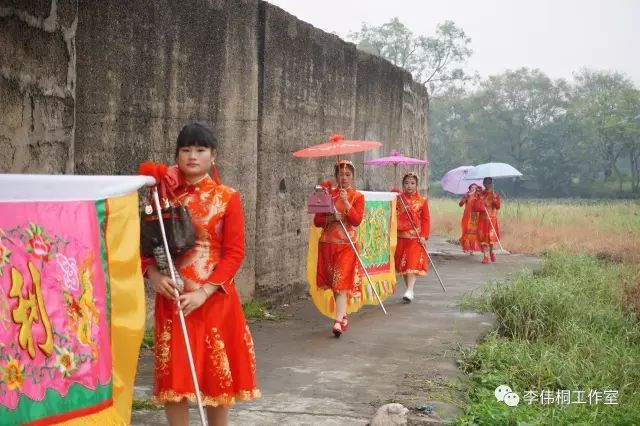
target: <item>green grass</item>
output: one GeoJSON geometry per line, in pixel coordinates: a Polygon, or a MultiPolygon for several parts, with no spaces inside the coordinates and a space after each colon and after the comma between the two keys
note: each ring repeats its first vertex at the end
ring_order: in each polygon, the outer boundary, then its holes
{"type": "Polygon", "coordinates": [[[154,345],[154,332],[153,327],[151,327],[146,329],[142,339],[141,348],[149,349],[153,349],[154,345]]]}
{"type": "Polygon", "coordinates": [[[161,405],[154,404],[150,399],[145,399],[141,400],[137,399],[134,399],[132,403],[132,410],[159,410],[163,408],[161,405]]]}
{"type": "Polygon", "coordinates": [[[477,296],[463,300],[463,307],[494,312],[499,327],[476,347],[463,352],[459,364],[468,375],[468,405],[464,415],[456,421],[460,425],[591,424],[605,425],[640,424],[640,326],[634,314],[628,311],[623,302],[624,288],[639,281],[640,271],[637,266],[604,263],[591,256],[582,255],[576,256],[555,252],[545,256],[543,270],[538,274],[524,273],[507,283],[495,284],[486,288],[477,296]],[[618,390],[618,405],[542,404],[538,401],[530,405],[523,398],[526,391],[564,391],[592,391],[618,390]],[[493,394],[495,387],[507,384],[520,396],[521,402],[517,407],[510,407],[496,400],[493,394]]]}

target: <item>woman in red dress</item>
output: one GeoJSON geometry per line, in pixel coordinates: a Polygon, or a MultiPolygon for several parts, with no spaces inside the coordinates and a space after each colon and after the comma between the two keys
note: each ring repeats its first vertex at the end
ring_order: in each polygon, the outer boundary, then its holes
{"type": "Polygon", "coordinates": [[[499,242],[500,236],[500,230],[497,213],[501,206],[501,202],[499,194],[493,190],[492,177],[486,177],[483,181],[484,190],[480,192],[478,200],[475,204],[475,208],[479,213],[478,238],[481,245],[483,256],[482,263],[496,262],[496,257],[494,253],[494,244],[499,242]]]}
{"type": "Polygon", "coordinates": [[[478,239],[478,232],[479,212],[474,211],[474,206],[479,195],[480,189],[477,184],[474,183],[469,186],[468,191],[462,198],[459,203],[460,207],[465,206],[461,222],[461,236],[459,240],[460,245],[464,252],[471,254],[475,251],[480,251],[481,249],[478,239]]]}
{"type": "Polygon", "coordinates": [[[314,217],[315,226],[323,228],[319,241],[317,271],[317,288],[322,289],[329,289],[333,291],[336,304],[336,315],[332,331],[335,337],[339,337],[348,328],[347,307],[347,300],[351,293],[359,291],[360,285],[360,269],[356,255],[349,241],[349,236],[357,248],[357,238],[356,229],[361,223],[364,212],[364,195],[352,187],[355,176],[355,169],[351,161],[343,160],[335,164],[334,175],[338,184],[338,188],[331,188],[330,192],[334,200],[335,213],[317,213],[314,217]]]}
{"type": "Polygon", "coordinates": [[[146,273],[156,292],[155,315],[155,372],[154,401],[164,405],[169,425],[189,425],[188,400],[195,403],[196,399],[177,311],[178,300],[184,314],[201,395],[210,425],[227,425],[228,409],[238,400],[251,400],[260,396],[255,377],[255,355],[252,337],[246,324],[234,279],[244,257],[244,221],[240,193],[215,181],[207,173],[216,158],[217,141],[210,128],[201,122],[184,126],[178,137],[176,151],[177,165],[170,168],[164,180],[180,202],[188,207],[196,233],[196,246],[175,260],[178,271],[184,282],[184,290],[177,299],[174,290],[177,286],[170,278],[160,273],[152,260],[143,259],[146,273]]]}
{"type": "Polygon", "coordinates": [[[429,236],[430,226],[430,217],[427,199],[419,194],[417,189],[418,181],[417,175],[413,173],[407,173],[403,178],[403,193],[400,194],[396,204],[397,212],[397,225],[398,233],[397,245],[395,253],[395,263],[396,273],[402,275],[407,289],[402,298],[409,304],[414,298],[414,287],[417,277],[426,275],[428,268],[428,258],[425,252],[426,242],[429,236]]]}

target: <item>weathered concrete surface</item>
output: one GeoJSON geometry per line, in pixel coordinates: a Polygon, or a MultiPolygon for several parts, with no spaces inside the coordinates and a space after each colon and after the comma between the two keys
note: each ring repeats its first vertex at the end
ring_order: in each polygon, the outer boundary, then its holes
{"type": "Polygon", "coordinates": [[[355,46],[297,19],[271,4],[257,0],[202,0],[139,2],[56,0],[0,0],[0,53],[0,83],[0,172],[76,173],[81,174],[133,174],[142,160],[173,162],[175,138],[183,125],[195,119],[211,122],[221,142],[218,165],[223,181],[241,191],[246,217],[246,258],[236,280],[243,299],[256,295],[267,300],[286,300],[304,292],[307,231],[310,217],[306,212],[306,196],[318,182],[331,178],[334,159],[293,159],[291,152],[324,141],[333,133],[343,133],[347,138],[380,140],[385,147],[363,154],[350,155],[357,167],[357,188],[388,191],[393,169],[364,169],[363,160],[389,154],[393,147],[405,154],[426,158],[428,97],[425,90],[413,83],[409,74],[383,60],[358,51],[355,46]]]}
{"type": "MultiPolygon", "coordinates": [[[[426,404],[433,405],[442,419],[461,412],[459,408],[439,400],[439,394],[446,393],[459,375],[455,362],[457,349],[472,345],[494,325],[491,315],[460,311],[458,304],[463,295],[478,288],[485,283],[503,279],[512,273],[527,268],[535,268],[540,262],[535,258],[517,255],[499,255],[496,264],[481,265],[479,256],[470,256],[435,236],[429,248],[440,255],[434,256],[437,268],[446,285],[447,293],[442,291],[432,271],[417,283],[415,301],[409,305],[401,303],[402,283],[394,296],[386,302],[388,318],[376,307],[368,307],[350,317],[350,329],[339,339],[332,338],[330,331],[333,322],[320,315],[309,300],[298,301],[287,307],[288,319],[276,322],[265,321],[252,325],[257,354],[259,380],[263,398],[255,402],[238,405],[231,413],[231,423],[237,425],[365,425],[378,407],[392,399],[410,408],[426,404]]],[[[141,360],[135,398],[144,399],[149,397],[151,380],[150,371],[151,359],[148,355],[141,360]]],[[[154,425],[164,422],[164,412],[160,410],[134,412],[132,425],[154,425]]],[[[191,424],[198,424],[197,412],[192,409],[191,424]]],[[[428,419],[418,419],[414,414],[414,425],[419,420],[425,424],[428,419]]]]}
{"type": "Polygon", "coordinates": [[[78,84],[76,150],[76,172],[90,174],[134,174],[141,162],[150,159],[173,163],[176,138],[182,126],[195,119],[206,121],[213,125],[221,144],[217,164],[224,182],[240,190],[245,208],[247,258],[237,278],[239,289],[244,297],[251,296],[254,286],[254,243],[256,200],[257,128],[258,100],[257,30],[258,0],[204,2],[191,0],[180,2],[98,2],[89,7],[80,7],[78,33],[78,84]]]}
{"type": "Polygon", "coordinates": [[[322,142],[334,132],[352,136],[354,127],[356,63],[357,52],[355,46],[299,20],[271,4],[263,2],[259,5],[264,34],[262,51],[262,78],[260,132],[258,151],[258,207],[256,243],[261,255],[256,260],[256,289],[258,294],[269,299],[286,297],[303,287],[305,276],[305,251],[309,216],[306,212],[306,196],[316,184],[330,176],[333,159],[294,159],[291,154],[300,148],[322,142]]]}
{"type": "Polygon", "coordinates": [[[75,28],[77,20],[77,1],[42,0],[25,2],[0,0],[0,81],[0,173],[67,173],[73,171],[74,114],[75,82],[75,28]]]}
{"type": "Polygon", "coordinates": [[[263,44],[260,49],[261,79],[258,155],[258,181],[256,246],[260,255],[256,260],[256,293],[266,300],[282,300],[297,295],[304,289],[308,227],[311,216],[306,213],[306,197],[319,182],[332,178],[335,157],[319,159],[292,158],[291,154],[298,149],[324,142],[333,132],[342,134],[348,139],[371,139],[383,142],[383,147],[366,153],[346,156],[356,164],[356,187],[364,189],[389,189],[390,170],[365,171],[363,160],[389,154],[392,147],[407,153],[426,157],[427,137],[426,119],[427,95],[412,86],[409,74],[385,61],[358,51],[354,45],[303,22],[269,3],[260,2],[260,21],[263,27],[263,44]]]}
{"type": "MultiPolygon", "coordinates": [[[[402,138],[402,124],[404,81],[411,78],[408,73],[401,73],[397,68],[387,61],[375,56],[362,52],[358,52],[357,72],[358,76],[357,81],[356,126],[355,135],[358,139],[384,141],[385,146],[380,149],[364,153],[363,158],[365,160],[391,155],[391,148],[400,150],[406,147],[406,142],[402,138]]],[[[361,183],[363,188],[375,190],[389,190],[394,176],[394,167],[363,166],[361,170],[361,183]]],[[[426,146],[426,137],[424,141],[426,146]]]]}

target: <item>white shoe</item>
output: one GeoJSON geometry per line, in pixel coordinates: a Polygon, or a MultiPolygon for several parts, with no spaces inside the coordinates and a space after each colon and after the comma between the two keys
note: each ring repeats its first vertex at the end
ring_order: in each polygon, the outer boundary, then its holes
{"type": "Polygon", "coordinates": [[[409,303],[413,300],[414,296],[414,292],[411,290],[406,290],[406,291],[403,296],[403,300],[408,303],[409,303]]]}

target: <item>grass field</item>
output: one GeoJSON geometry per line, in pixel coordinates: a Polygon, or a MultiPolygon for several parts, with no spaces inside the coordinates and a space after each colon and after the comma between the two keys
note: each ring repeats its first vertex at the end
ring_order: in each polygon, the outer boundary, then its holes
{"type": "MultiPolygon", "coordinates": [[[[506,201],[500,214],[504,245],[509,251],[540,254],[544,260],[542,271],[524,273],[504,283],[492,284],[469,296],[462,302],[462,308],[495,313],[498,328],[477,346],[462,353],[459,362],[466,375],[466,413],[456,420],[459,425],[640,425],[640,265],[640,208],[637,203],[623,202],[583,203],[518,201],[506,201]],[[494,398],[494,389],[504,383],[521,397],[518,407],[510,407],[494,398]],[[579,398],[587,403],[576,403],[579,398]]],[[[452,199],[430,199],[433,232],[457,239],[462,210],[452,199]]]]}
{"type": "MultiPolygon", "coordinates": [[[[537,254],[545,251],[562,249],[572,253],[587,253],[606,256],[616,259],[640,262],[640,206],[639,202],[617,201],[598,202],[514,200],[503,200],[503,207],[498,213],[502,236],[502,244],[506,250],[521,253],[537,254]]],[[[454,199],[437,198],[429,200],[432,219],[432,232],[457,240],[460,235],[460,220],[463,210],[454,199]]]]}

